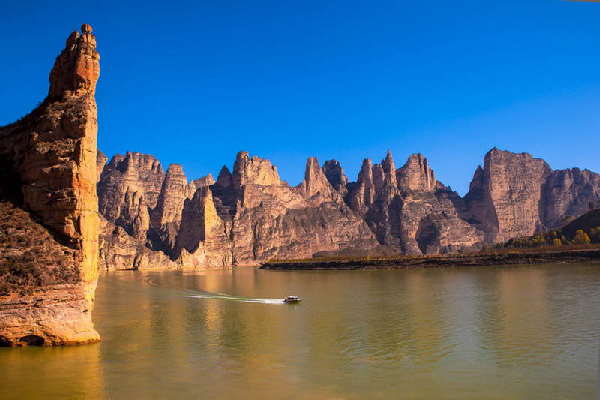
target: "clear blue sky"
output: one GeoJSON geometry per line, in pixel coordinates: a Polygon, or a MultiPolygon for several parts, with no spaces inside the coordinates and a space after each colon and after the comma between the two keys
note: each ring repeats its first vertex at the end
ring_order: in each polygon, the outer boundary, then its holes
{"type": "Polygon", "coordinates": [[[307,156],[340,160],[350,178],[354,179],[364,156],[379,161],[390,148],[400,166],[413,151],[425,153],[441,181],[464,193],[475,169],[486,151],[494,146],[545,158],[554,168],[579,167],[600,171],[600,4],[545,0],[317,1],[151,1],[119,1],[34,1],[4,2],[0,18],[0,124],[8,124],[33,108],[47,93],[47,75],[68,34],[85,22],[94,26],[101,54],[101,76],[97,93],[99,109],[99,146],[107,155],[135,151],[153,154],[166,164],[181,163],[190,179],[218,171],[223,164],[231,165],[237,151],[242,150],[273,160],[284,179],[295,185],[301,180],[307,156]]]}

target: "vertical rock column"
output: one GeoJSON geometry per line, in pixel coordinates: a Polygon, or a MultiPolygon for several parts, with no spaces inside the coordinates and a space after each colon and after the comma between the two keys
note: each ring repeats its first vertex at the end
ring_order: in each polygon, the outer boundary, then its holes
{"type": "MultiPolygon", "coordinates": [[[[98,199],[96,191],[97,173],[97,108],[94,95],[100,68],[96,42],[91,26],[84,24],[79,32],[74,32],[69,36],[65,48],[57,58],[50,74],[50,86],[48,96],[36,110],[13,124],[0,128],[0,155],[10,166],[19,182],[21,195],[16,205],[33,217],[28,226],[15,229],[30,229],[34,224],[48,233],[52,243],[47,244],[46,249],[63,247],[62,258],[50,262],[49,253],[38,250],[36,264],[41,271],[20,294],[8,293],[21,304],[13,307],[0,307],[0,338],[10,345],[27,343],[26,337],[35,337],[35,344],[71,344],[99,341],[99,336],[92,324],[91,313],[98,272],[98,199]],[[49,279],[49,271],[63,270],[69,281],[58,274],[49,279]]],[[[22,248],[25,253],[32,248],[22,248]]]]}

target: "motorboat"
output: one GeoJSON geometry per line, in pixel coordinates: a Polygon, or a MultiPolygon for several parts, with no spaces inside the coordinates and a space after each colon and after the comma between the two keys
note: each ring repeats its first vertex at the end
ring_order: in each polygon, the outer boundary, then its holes
{"type": "Polygon", "coordinates": [[[294,303],[298,303],[302,301],[302,299],[297,296],[288,296],[283,300],[285,304],[286,303],[290,304],[294,303]]]}

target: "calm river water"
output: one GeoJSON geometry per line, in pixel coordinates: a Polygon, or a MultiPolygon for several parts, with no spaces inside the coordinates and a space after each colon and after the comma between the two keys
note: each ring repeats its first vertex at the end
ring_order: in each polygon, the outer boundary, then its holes
{"type": "Polygon", "coordinates": [[[324,271],[278,272],[244,268],[231,272],[211,272],[206,274],[117,272],[100,277],[94,321],[103,338],[102,344],[68,348],[0,349],[0,399],[424,399],[595,399],[597,389],[600,336],[600,265],[551,265],[543,266],[385,271],[324,271]],[[277,299],[293,293],[305,299],[300,305],[283,305],[277,299]]]}

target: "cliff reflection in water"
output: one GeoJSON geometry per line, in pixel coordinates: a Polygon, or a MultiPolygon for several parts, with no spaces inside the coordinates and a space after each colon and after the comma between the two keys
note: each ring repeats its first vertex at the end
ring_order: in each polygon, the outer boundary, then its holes
{"type": "Polygon", "coordinates": [[[529,399],[534,392],[537,398],[590,398],[595,391],[600,323],[600,270],[596,265],[385,271],[319,271],[285,272],[260,271],[251,268],[202,274],[121,272],[106,274],[100,281],[95,316],[96,324],[104,339],[101,345],[69,349],[23,349],[0,353],[1,387],[11,387],[25,399],[35,389],[19,384],[35,373],[37,387],[50,394],[62,389],[67,394],[85,393],[86,398],[184,398],[277,399],[287,397],[299,399],[333,398],[354,399],[370,398],[447,399],[529,399]],[[258,299],[282,298],[290,293],[304,297],[303,304],[292,306],[238,301],[243,298],[258,299]],[[212,293],[230,294],[232,299],[192,297],[212,293]]]}

